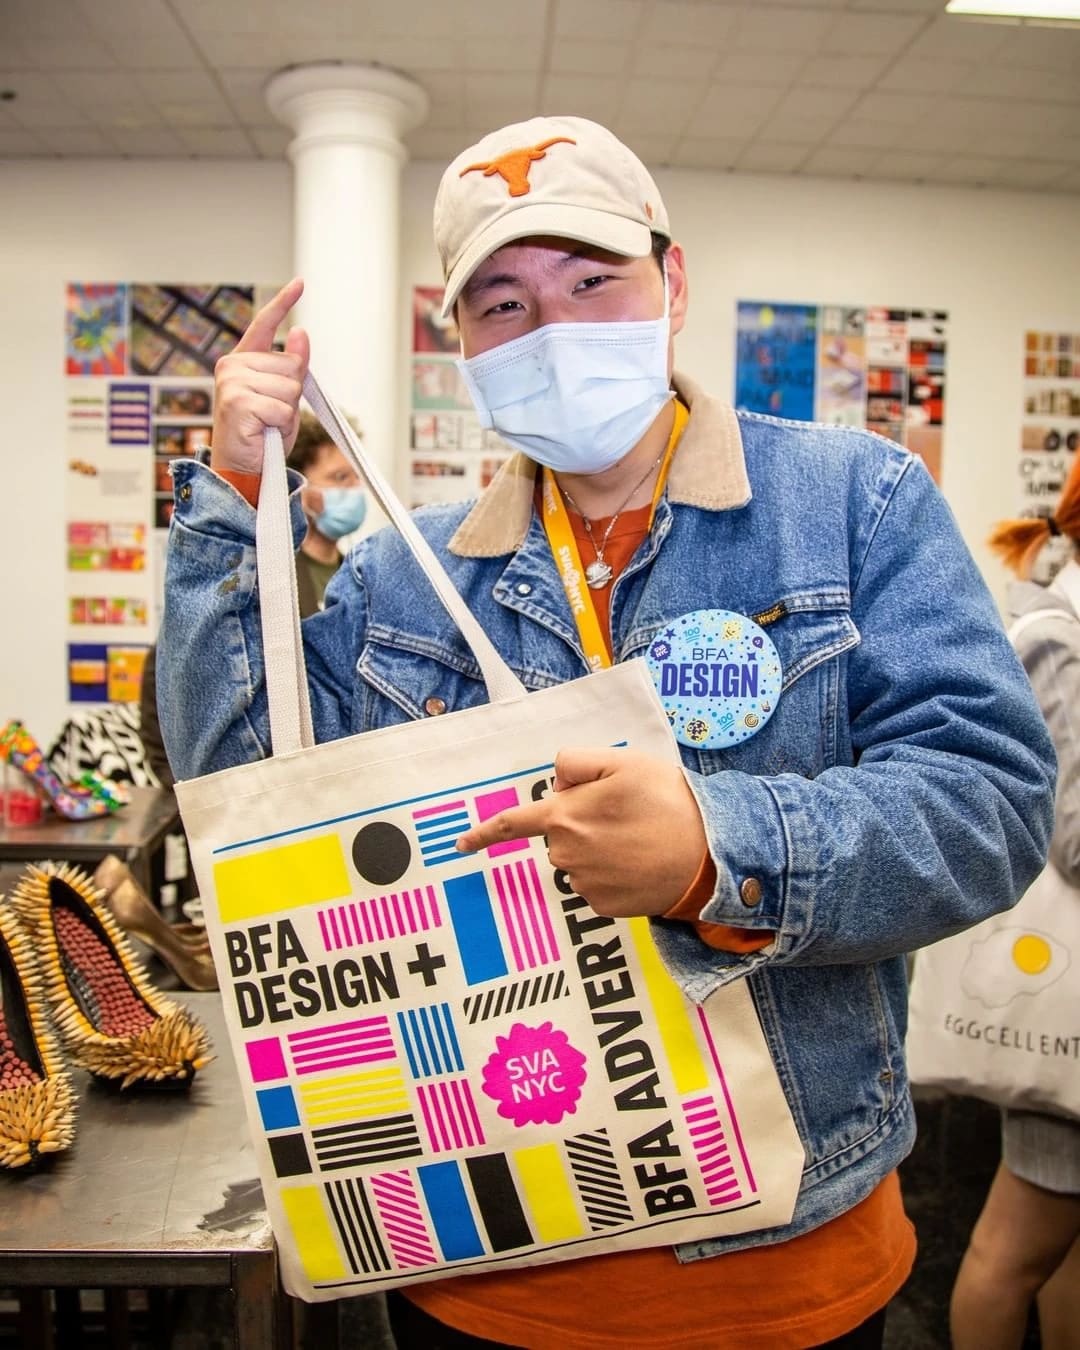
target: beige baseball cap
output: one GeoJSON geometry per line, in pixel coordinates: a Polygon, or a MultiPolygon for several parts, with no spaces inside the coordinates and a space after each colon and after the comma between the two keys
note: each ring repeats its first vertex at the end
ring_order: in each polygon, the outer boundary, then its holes
{"type": "Polygon", "coordinates": [[[446,278],[443,314],[448,314],[472,273],[493,251],[514,240],[530,236],[557,236],[588,243],[627,257],[643,257],[651,251],[653,232],[670,239],[668,217],[655,182],[636,155],[603,126],[581,117],[538,117],[494,131],[458,156],[444,172],[434,206],[434,235],[446,278]]]}

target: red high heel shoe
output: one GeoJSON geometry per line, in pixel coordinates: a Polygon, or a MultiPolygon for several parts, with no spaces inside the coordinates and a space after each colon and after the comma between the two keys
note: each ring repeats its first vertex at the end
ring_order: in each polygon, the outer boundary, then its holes
{"type": "Polygon", "coordinates": [[[186,1088],[211,1057],[208,1033],[186,1008],[167,999],[150,983],[108,908],[102,903],[91,879],[75,867],[50,863],[29,867],[20,880],[10,902],[35,942],[48,998],[61,1040],[73,1061],[102,1080],[122,1087],[186,1088]]]}
{"type": "Polygon", "coordinates": [[[48,1025],[44,989],[29,938],[6,903],[0,897],[0,1168],[15,1169],[38,1166],[46,1157],[69,1148],[74,1134],[76,1100],[70,1077],[64,1069],[58,1045],[48,1025]]]}
{"type": "Polygon", "coordinates": [[[94,787],[77,784],[64,784],[50,766],[38,744],[19,720],[13,719],[0,729],[0,761],[7,762],[22,772],[65,818],[77,821],[103,816],[119,809],[125,804],[114,791],[106,791],[106,786],[99,778],[94,787]]]}

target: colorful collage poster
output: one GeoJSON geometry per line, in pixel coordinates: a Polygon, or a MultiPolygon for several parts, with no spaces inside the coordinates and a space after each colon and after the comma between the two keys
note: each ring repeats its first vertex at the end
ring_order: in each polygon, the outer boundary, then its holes
{"type": "Polygon", "coordinates": [[[944,425],[947,314],[939,311],[829,305],[785,304],[755,301],[738,303],[735,399],[738,408],[785,418],[867,428],[897,442],[921,456],[935,480],[940,481],[944,425]]]}
{"type": "Polygon", "coordinates": [[[426,504],[458,501],[470,498],[486,487],[509,454],[509,449],[494,432],[482,428],[456,364],[461,349],[455,320],[441,317],[442,287],[417,286],[413,291],[410,421],[409,505],[413,507],[426,504]]]}
{"type": "Polygon", "coordinates": [[[160,614],[165,533],[172,513],[171,467],[177,456],[192,455],[209,442],[212,418],[213,368],[218,358],[232,348],[253,314],[254,288],[250,285],[198,285],[137,282],[99,283],[77,282],[66,286],[65,361],[67,404],[66,572],[67,684],[70,703],[136,703],[145,656],[155,636],[160,614]]]}
{"type": "MultiPolygon", "coordinates": [[[[1020,516],[1025,517],[1049,517],[1063,487],[1080,441],[1080,332],[1067,333],[1031,330],[1025,334],[1023,364],[1023,413],[1020,446],[1020,516]]],[[[1047,581],[1068,558],[1071,545],[1063,536],[1052,540],[1037,564],[1036,580],[1047,581]]]]}

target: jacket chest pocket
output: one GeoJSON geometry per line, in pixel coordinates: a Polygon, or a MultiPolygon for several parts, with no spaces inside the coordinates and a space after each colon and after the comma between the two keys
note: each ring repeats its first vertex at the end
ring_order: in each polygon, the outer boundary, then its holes
{"type": "Polygon", "coordinates": [[[415,648],[370,639],[362,650],[357,664],[354,706],[354,732],[365,731],[469,708],[488,701],[487,689],[473,660],[444,649],[437,654],[419,639],[415,648]]]}
{"type": "Polygon", "coordinates": [[[767,722],[747,740],[730,749],[690,752],[698,760],[693,767],[706,774],[729,768],[761,775],[792,773],[811,778],[835,764],[848,762],[846,719],[839,716],[844,696],[841,655],[857,646],[861,638],[847,610],[802,608],[790,610],[765,628],[779,655],[784,679],[778,704],[767,722]]]}

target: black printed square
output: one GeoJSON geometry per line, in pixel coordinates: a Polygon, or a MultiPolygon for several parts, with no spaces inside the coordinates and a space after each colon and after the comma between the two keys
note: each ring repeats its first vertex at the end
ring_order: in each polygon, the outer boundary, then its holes
{"type": "Polygon", "coordinates": [[[303,1135],[299,1133],[270,1137],[268,1141],[276,1174],[280,1177],[294,1176],[310,1173],[312,1169],[303,1135]]]}

